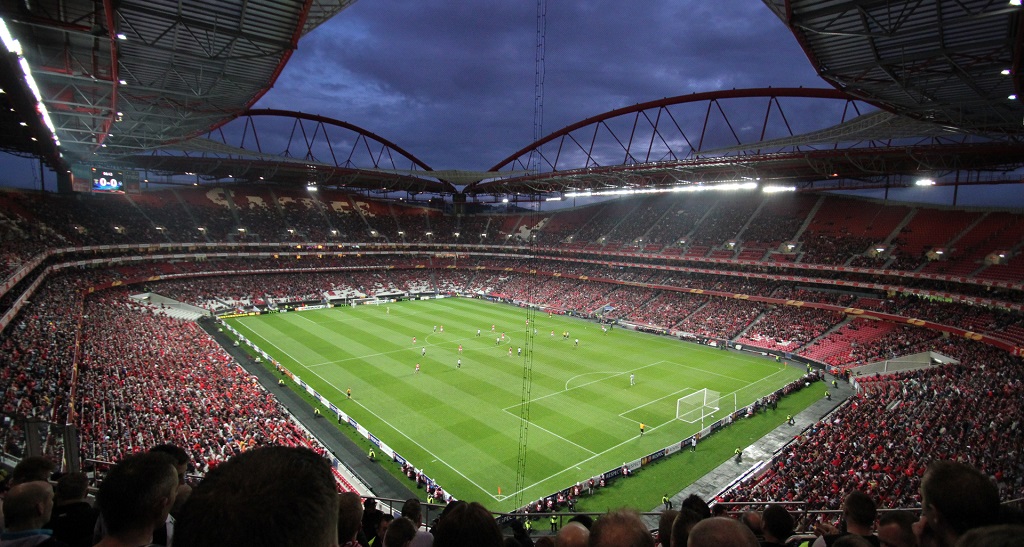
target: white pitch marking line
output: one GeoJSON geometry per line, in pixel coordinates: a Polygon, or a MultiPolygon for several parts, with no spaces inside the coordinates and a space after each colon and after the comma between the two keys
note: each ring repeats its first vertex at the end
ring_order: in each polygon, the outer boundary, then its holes
{"type": "MultiPolygon", "coordinates": [[[[507,497],[512,497],[517,495],[521,492],[528,490],[569,471],[573,469],[579,469],[579,466],[635,440],[637,436],[633,436],[616,445],[612,446],[605,450],[578,462],[564,469],[523,488],[519,491],[509,493],[507,497]]],[[[751,382],[736,390],[725,395],[732,394],[780,373],[785,369],[780,369],[772,374],[763,378],[751,382]]],[[[671,422],[664,422],[663,424],[649,428],[648,431],[652,431],[671,422]]]]}

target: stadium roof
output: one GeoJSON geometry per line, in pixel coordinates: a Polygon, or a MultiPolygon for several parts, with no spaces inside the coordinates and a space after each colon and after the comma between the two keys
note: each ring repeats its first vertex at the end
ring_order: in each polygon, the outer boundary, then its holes
{"type": "Polygon", "coordinates": [[[992,132],[1018,135],[1024,132],[1024,94],[1020,101],[1009,97],[1021,95],[1022,8],[1006,0],[943,0],[928,2],[894,2],[886,0],[764,0],[765,4],[792,30],[820,76],[838,89],[897,114],[970,132],[992,132]]]}
{"type": "Polygon", "coordinates": [[[19,41],[53,123],[65,162],[92,161],[92,155],[108,156],[147,151],[166,143],[197,136],[227,121],[256,102],[269,89],[288,60],[300,37],[351,4],[355,0],[219,0],[212,2],[177,0],[35,0],[31,2],[2,0],[3,14],[10,33],[19,41]]]}

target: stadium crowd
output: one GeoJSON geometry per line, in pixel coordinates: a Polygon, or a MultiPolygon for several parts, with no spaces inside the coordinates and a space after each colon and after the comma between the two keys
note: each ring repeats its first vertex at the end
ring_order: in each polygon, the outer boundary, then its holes
{"type": "Polygon", "coordinates": [[[263,446],[230,457],[193,486],[184,483],[179,447],[165,443],[121,459],[103,475],[93,505],[86,495],[87,477],[79,472],[52,476],[53,464],[39,457],[23,459],[14,469],[4,501],[1,543],[4,547],[46,546],[51,547],[87,546],[118,547],[134,545],[198,547],[232,545],[288,547],[413,547],[586,547],[747,547],[855,545],[906,547],[959,547],[1009,545],[1024,532],[1022,512],[1000,504],[997,482],[970,463],[936,459],[920,469],[920,485],[913,490],[924,508],[921,516],[902,510],[879,514],[877,496],[851,484],[831,495],[840,511],[839,523],[813,522],[809,532],[798,533],[800,513],[792,513],[786,502],[758,503],[730,516],[721,502],[712,507],[695,494],[685,499],[678,510],[668,506],[661,514],[657,529],[652,532],[633,508],[611,509],[595,518],[576,514],[563,525],[552,515],[550,533],[534,534],[530,516],[507,519],[505,532],[488,508],[477,502],[449,501],[435,520],[424,524],[422,505],[417,497],[405,501],[399,510],[381,511],[374,499],[336,490],[328,463],[306,447],[263,446]]]}
{"type": "MultiPolygon", "coordinates": [[[[147,283],[147,289],[201,306],[247,307],[257,303],[324,300],[333,293],[368,296],[398,292],[442,291],[495,294],[517,301],[593,314],[796,353],[835,366],[836,373],[863,362],[932,349],[957,358],[961,364],[875,378],[857,378],[860,393],[843,408],[800,435],[766,472],[722,496],[719,501],[765,502],[802,501],[814,508],[843,509],[847,493],[860,490],[885,508],[927,506],[923,481],[932,460],[962,460],[993,481],[1001,498],[1024,497],[1021,424],[1024,381],[1019,359],[979,343],[941,337],[931,329],[847,319],[835,312],[714,297],[596,280],[692,288],[870,308],[1013,338],[1020,313],[882,292],[821,290],[772,279],[608,266],[565,258],[473,258],[427,254],[336,256],[292,260],[283,244],[280,258],[180,260],[49,274],[29,304],[0,335],[0,407],[5,415],[29,416],[79,426],[83,459],[104,466],[116,463],[107,478],[133,466],[138,454],[162,442],[182,446],[190,470],[207,475],[193,499],[211,510],[232,503],[222,493],[232,481],[253,480],[237,470],[284,444],[291,452],[267,457],[281,465],[323,455],[320,446],[286,416],[285,410],[194,324],[161,316],[128,299],[124,288],[85,293],[98,284],[158,275],[288,269],[287,273],[217,275],[147,283]],[[353,268],[349,270],[294,273],[306,268],[353,268]]],[[[268,190],[174,190],[171,205],[144,196],[51,198],[13,192],[0,198],[1,278],[44,250],[70,245],[250,240],[296,242],[325,239],[456,242],[482,241],[492,222],[445,216],[436,211],[335,196],[311,198],[268,190]]],[[[603,249],[644,250],[649,242],[714,253],[730,250],[725,241],[740,236],[769,248],[798,235],[799,223],[784,219],[788,209],[746,203],[743,215],[707,215],[717,205],[710,197],[688,202],[654,201],[619,202],[527,220],[527,215],[493,222],[508,230],[540,225],[538,242],[590,251],[599,259],[603,249]],[[641,218],[644,229],[622,218],[641,218]]],[[[840,237],[811,230],[800,238],[800,262],[837,265],[853,263],[877,240],[858,235],[840,237]]],[[[446,546],[473,527],[493,540],[492,519],[484,507],[458,503],[437,523],[434,542],[446,546]]],[[[633,513],[609,513],[591,528],[591,545],[612,526],[635,530],[633,513]]],[[[200,545],[213,525],[185,509],[180,533],[200,545]]],[[[16,422],[5,422],[4,451],[18,457],[26,441],[16,422]]],[[[138,463],[161,489],[170,481],[158,460],[138,463]]],[[[328,473],[331,487],[317,506],[336,509],[336,480],[328,473]]],[[[955,291],[989,295],[989,287],[954,283],[955,291]]],[[[49,435],[43,451],[58,454],[59,436],[49,435]]],[[[7,493],[36,499],[40,489],[27,487],[7,493]]],[[[342,544],[352,540],[333,511],[342,544]]],[[[1010,302],[1024,299],[1018,291],[998,293],[1010,302]]],[[[138,522],[111,531],[139,533],[138,522]]],[[[724,274],[729,265],[700,264],[724,274]]],[[[822,278],[847,276],[840,272],[815,272],[822,278]]],[[[2,301],[6,310],[18,292],[12,291],[2,301]]],[[[160,511],[148,516],[154,523],[167,519],[160,511]]],[[[901,255],[900,267],[920,268],[901,255]]],[[[849,278],[874,280],[876,274],[855,274],[849,278]]],[[[89,250],[69,258],[97,256],[89,250]]],[[[496,244],[520,239],[493,237],[496,244]]],[[[304,535],[303,545],[320,544],[304,535]]]]}
{"type": "MultiPolygon", "coordinates": [[[[879,258],[866,255],[872,247],[889,238],[902,217],[914,219],[912,208],[889,206],[837,197],[818,198],[826,205],[813,215],[813,198],[800,197],[789,201],[757,196],[662,196],[610,201],[593,206],[491,221],[489,216],[452,217],[430,207],[376,201],[326,190],[313,195],[282,188],[253,186],[244,188],[184,188],[134,195],[105,195],[44,196],[26,192],[4,192],[0,199],[0,240],[22,244],[8,253],[20,263],[46,248],[65,246],[210,241],[317,242],[346,241],[455,244],[484,243],[491,245],[522,244],[522,229],[529,230],[530,240],[544,246],[603,251],[622,250],[647,253],[685,254],[690,257],[744,258],[772,263],[765,251],[773,255],[783,243],[794,244],[795,262],[801,264],[852,265],[899,271],[918,270],[929,261],[916,243],[913,256],[901,250],[898,236],[879,258]],[[868,231],[858,224],[859,217],[843,216],[840,212],[852,208],[868,208],[889,219],[868,231]],[[808,215],[814,220],[804,232],[799,229],[808,215]]],[[[1011,214],[998,222],[964,223],[961,232],[944,235],[945,241],[932,242],[937,248],[958,238],[971,241],[971,253],[949,253],[954,259],[976,261],[988,235],[981,231],[1002,232],[1015,220],[1011,214]]],[[[979,264],[965,269],[983,278],[1003,279],[1008,265],[979,264]]],[[[926,233],[929,226],[919,226],[916,230],[926,233]]]]}
{"type": "MultiPolygon", "coordinates": [[[[36,297],[30,313],[19,315],[19,321],[0,337],[0,354],[7,365],[0,370],[3,412],[9,415],[32,416],[61,425],[69,420],[79,427],[82,460],[100,464],[114,462],[143,448],[163,442],[173,442],[188,450],[190,469],[200,473],[244,449],[269,444],[312,447],[322,452],[320,445],[288,419],[285,409],[194,323],[152,314],[151,309],[129,299],[127,288],[105,291],[85,300],[80,312],[78,291],[99,279],[98,275],[63,275],[50,280],[36,297]],[[76,334],[79,324],[81,349],[75,362],[76,334]]],[[[25,442],[21,434],[8,441],[7,453],[20,454],[25,442]]],[[[56,444],[46,446],[47,453],[56,453],[61,447],[56,444]]],[[[47,436],[49,442],[58,443],[61,436],[47,436]]]]}
{"type": "Polygon", "coordinates": [[[880,505],[887,508],[920,506],[918,491],[922,474],[928,462],[935,459],[954,459],[974,466],[997,483],[1002,500],[1024,497],[1024,469],[1021,465],[1024,439],[1020,431],[1024,417],[1024,371],[1018,358],[975,342],[951,339],[940,342],[935,350],[960,360],[960,364],[881,376],[858,378],[860,392],[845,408],[802,432],[765,474],[729,492],[719,501],[805,501],[811,509],[839,509],[843,493],[857,488],[875,497],[880,505]]]}

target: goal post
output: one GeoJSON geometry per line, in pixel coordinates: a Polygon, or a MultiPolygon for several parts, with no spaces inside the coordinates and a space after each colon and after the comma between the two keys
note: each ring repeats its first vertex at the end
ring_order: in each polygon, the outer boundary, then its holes
{"type": "Polygon", "coordinates": [[[709,417],[719,410],[720,393],[705,388],[677,399],[677,410],[676,419],[684,421],[688,423],[695,423],[702,422],[704,418],[709,417]]]}

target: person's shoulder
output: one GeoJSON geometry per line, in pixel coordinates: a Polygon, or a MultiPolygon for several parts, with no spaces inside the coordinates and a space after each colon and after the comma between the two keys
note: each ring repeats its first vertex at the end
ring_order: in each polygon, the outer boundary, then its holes
{"type": "Polygon", "coordinates": [[[410,547],[432,547],[433,543],[433,536],[431,533],[424,531],[420,530],[416,532],[416,534],[410,543],[410,547]]]}

